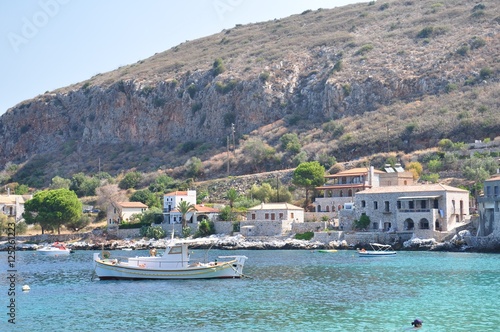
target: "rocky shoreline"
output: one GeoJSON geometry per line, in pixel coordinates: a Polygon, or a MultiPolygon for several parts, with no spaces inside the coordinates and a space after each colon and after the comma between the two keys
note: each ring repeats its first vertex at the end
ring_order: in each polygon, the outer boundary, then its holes
{"type": "MultiPolygon", "coordinates": [[[[309,250],[332,249],[346,250],[366,247],[367,243],[349,244],[345,241],[333,241],[326,243],[310,240],[298,240],[292,237],[245,237],[241,235],[230,236],[226,235],[213,235],[209,237],[194,239],[190,247],[194,249],[250,250],[309,250]]],[[[170,239],[149,239],[145,238],[131,239],[109,239],[103,235],[90,232],[84,234],[64,236],[47,235],[25,236],[16,238],[16,251],[33,250],[52,242],[64,242],[71,250],[119,250],[128,249],[139,250],[153,248],[164,249],[170,239]]],[[[403,242],[390,243],[397,251],[437,251],[460,252],[481,252],[500,253],[500,245],[498,240],[492,241],[493,245],[485,247],[472,246],[467,243],[471,241],[466,241],[470,234],[465,231],[458,233],[450,242],[439,243],[432,239],[420,239],[416,238],[403,242]]],[[[12,250],[12,242],[4,238],[0,238],[0,251],[12,250]]]]}

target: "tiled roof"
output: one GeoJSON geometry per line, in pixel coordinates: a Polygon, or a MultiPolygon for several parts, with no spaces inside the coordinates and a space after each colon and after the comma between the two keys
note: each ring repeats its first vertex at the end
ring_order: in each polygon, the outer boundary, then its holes
{"type": "Polygon", "coordinates": [[[188,194],[188,192],[186,191],[176,191],[172,192],[164,194],[164,196],[187,196],[188,194]]]}
{"type": "Polygon", "coordinates": [[[124,208],[148,208],[148,206],[140,202],[117,202],[118,205],[124,208]]]}
{"type": "Polygon", "coordinates": [[[248,209],[249,210],[303,210],[303,208],[287,203],[261,203],[261,204],[248,209]]]}
{"type": "Polygon", "coordinates": [[[377,187],[364,190],[355,194],[387,193],[408,193],[431,192],[444,191],[455,192],[459,192],[468,193],[468,191],[463,189],[441,184],[416,184],[418,185],[396,186],[377,187]]]}

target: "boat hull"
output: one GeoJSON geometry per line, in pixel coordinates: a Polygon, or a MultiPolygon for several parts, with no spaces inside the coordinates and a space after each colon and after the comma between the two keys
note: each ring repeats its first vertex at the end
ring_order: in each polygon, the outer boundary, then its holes
{"type": "Polygon", "coordinates": [[[40,249],[36,251],[36,252],[42,255],[49,256],[66,256],[70,254],[70,249],[60,250],[48,250],[40,249]]]}
{"type": "Polygon", "coordinates": [[[241,278],[243,275],[243,261],[247,258],[243,256],[242,261],[238,259],[213,265],[203,266],[193,266],[176,269],[152,269],[133,266],[127,266],[110,259],[94,259],[94,267],[95,273],[100,280],[119,279],[202,279],[225,278],[241,278]]]}
{"type": "Polygon", "coordinates": [[[359,257],[377,257],[392,256],[396,255],[396,252],[391,251],[385,252],[371,251],[368,251],[364,252],[358,252],[359,257]]]}

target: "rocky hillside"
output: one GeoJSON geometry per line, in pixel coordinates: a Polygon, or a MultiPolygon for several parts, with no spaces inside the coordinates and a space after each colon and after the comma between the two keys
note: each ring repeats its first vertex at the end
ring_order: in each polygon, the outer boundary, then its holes
{"type": "Polygon", "coordinates": [[[226,149],[231,149],[230,175],[291,167],[291,157],[279,140],[286,133],[298,134],[302,159],[314,160],[323,155],[335,156],[337,160],[348,160],[387,150],[408,152],[433,146],[442,138],[466,142],[500,136],[499,96],[500,4],[497,0],[475,1],[388,0],[353,5],[327,10],[308,11],[280,20],[237,26],[214,35],[186,42],[142,61],[64,88],[25,101],[0,116],[0,165],[9,163],[20,164],[18,177],[35,176],[46,184],[54,175],[67,176],[73,173],[105,171],[114,174],[131,169],[150,171],[161,169],[181,169],[188,159],[194,156],[202,160],[206,179],[227,174],[226,149]],[[269,152],[262,158],[251,155],[263,143],[269,152]]]}

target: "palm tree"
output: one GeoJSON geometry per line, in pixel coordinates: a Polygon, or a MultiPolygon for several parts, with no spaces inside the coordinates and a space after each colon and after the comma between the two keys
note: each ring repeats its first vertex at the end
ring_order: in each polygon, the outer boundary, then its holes
{"type": "Polygon", "coordinates": [[[236,201],[239,195],[237,191],[233,188],[231,188],[227,191],[226,196],[226,198],[229,200],[229,204],[232,210],[235,201],[236,201]]]}
{"type": "Polygon", "coordinates": [[[190,203],[186,201],[182,201],[178,204],[177,208],[181,214],[182,216],[182,228],[188,227],[187,226],[186,214],[190,212],[196,211],[195,205],[190,203]]]}

